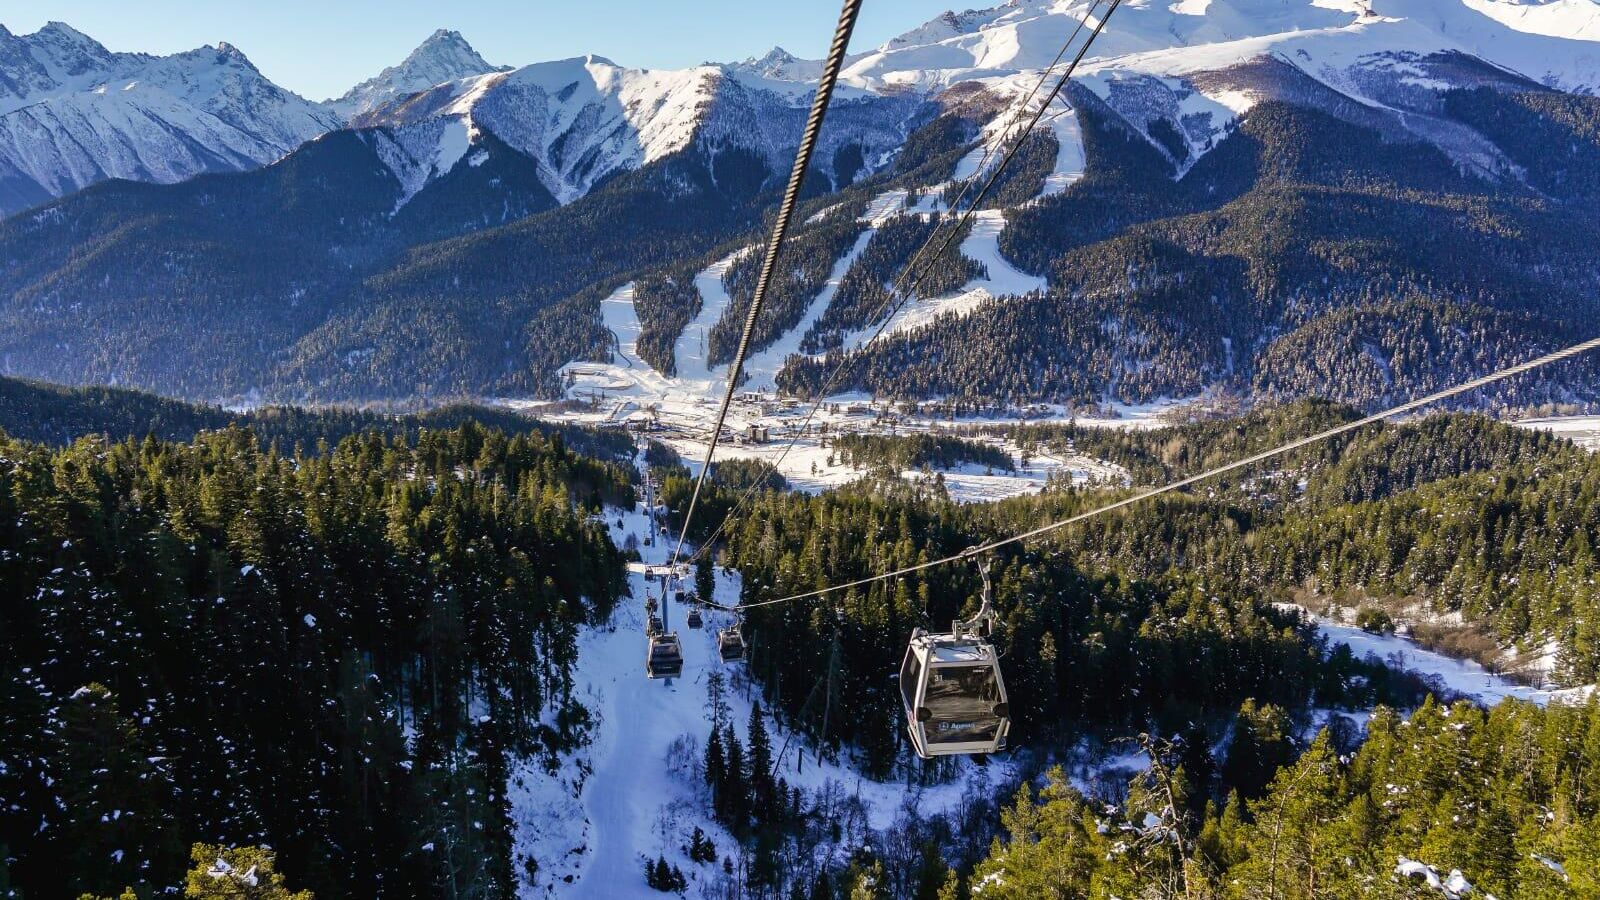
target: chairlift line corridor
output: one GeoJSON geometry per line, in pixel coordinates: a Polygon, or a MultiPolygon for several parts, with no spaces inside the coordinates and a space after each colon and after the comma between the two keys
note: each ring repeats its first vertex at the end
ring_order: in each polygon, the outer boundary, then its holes
{"type": "MultiPolygon", "coordinates": [[[[1033,86],[1014,107],[1013,125],[1025,115],[1035,97],[1081,34],[1102,3],[1108,3],[1086,41],[1060,76],[1040,107],[1013,136],[1010,124],[1002,128],[999,139],[987,145],[973,173],[961,181],[961,189],[949,206],[950,213],[962,211],[954,229],[935,228],[927,235],[890,285],[890,290],[868,321],[879,323],[865,345],[877,340],[907,302],[917,302],[916,291],[925,279],[929,267],[917,265],[935,239],[945,234],[938,250],[929,258],[929,264],[943,253],[966,226],[1050,105],[1061,92],[1092,44],[1122,0],[1093,0],[1048,67],[1041,71],[1033,86]],[[971,202],[963,211],[962,203],[972,186],[978,183],[994,153],[1009,144],[1009,149],[971,202]]],[[[806,434],[845,370],[842,357],[833,367],[813,401],[800,427],[796,429],[773,464],[777,468],[795,448],[802,435],[806,434]]],[[[709,549],[754,496],[760,485],[752,482],[692,558],[691,563],[709,549]]]]}
{"type": "MultiPolygon", "coordinates": [[[[1004,748],[1011,721],[997,652],[989,636],[995,619],[987,559],[978,558],[984,547],[966,553],[978,563],[985,584],[980,612],[971,621],[954,623],[949,634],[928,634],[919,629],[911,638],[902,669],[902,690],[912,748],[923,759],[944,755],[992,753],[1004,748]]],[[[840,18],[784,195],[777,214],[737,349],[728,370],[727,385],[671,558],[674,578],[743,368],[743,364],[853,31],[861,0],[844,0],[840,18]]],[[[1009,125],[1002,128],[999,142],[986,147],[978,169],[965,181],[951,209],[956,210],[997,148],[1006,147],[1003,156],[929,259],[939,258],[966,226],[1086,54],[1122,0],[1109,0],[1106,9],[1038,108],[1007,147],[1009,125]]],[[[917,250],[879,310],[879,334],[920,287],[930,269],[914,267],[941,229],[934,229],[917,250]]],[[[646,674],[682,672],[682,656],[676,633],[666,632],[664,624],[651,632],[646,674]]],[[[1043,84],[1086,27],[1100,0],[1095,1],[1015,111],[1019,120],[1043,84]]],[[[717,633],[718,652],[725,663],[743,660],[747,646],[739,618],[717,633]]],[[[782,452],[785,457],[816,414],[844,364],[838,363],[812,405],[805,423],[782,452]]],[[[690,560],[697,562],[753,494],[753,484],[690,560]]],[[[668,601],[668,585],[662,584],[663,617],[668,601]]],[[[738,617],[747,604],[725,609],[738,617]]]]}

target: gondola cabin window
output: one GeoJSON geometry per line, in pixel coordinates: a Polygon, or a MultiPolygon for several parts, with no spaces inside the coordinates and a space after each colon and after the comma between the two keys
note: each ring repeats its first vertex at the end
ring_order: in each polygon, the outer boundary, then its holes
{"type": "Polygon", "coordinates": [[[927,724],[927,738],[931,744],[944,744],[994,741],[1001,720],[994,710],[1001,701],[997,671],[986,664],[970,666],[937,666],[931,669],[923,700],[932,717],[927,724]]]}
{"type": "Polygon", "coordinates": [[[914,710],[918,707],[917,698],[917,692],[920,686],[922,665],[915,653],[908,653],[903,663],[900,682],[905,707],[909,710],[914,710]]]}

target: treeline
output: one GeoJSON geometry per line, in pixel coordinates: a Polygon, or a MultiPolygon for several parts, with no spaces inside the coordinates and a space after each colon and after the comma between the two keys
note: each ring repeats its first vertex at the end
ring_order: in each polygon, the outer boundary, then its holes
{"type": "Polygon", "coordinates": [[[328,450],[287,455],[264,449],[257,434],[231,427],[186,443],[84,439],[62,449],[0,438],[0,823],[0,882],[30,897],[116,896],[128,886],[144,897],[180,883],[192,844],[270,845],[289,880],[326,898],[438,896],[454,889],[508,897],[514,889],[511,844],[506,785],[511,756],[551,756],[580,742],[589,721],[573,687],[578,626],[605,616],[625,585],[622,559],[590,512],[632,494],[626,470],[571,454],[558,435],[506,434],[469,424],[408,437],[356,434],[328,450]]]}
{"type": "Polygon", "coordinates": [[[1037,796],[1024,790],[1004,817],[1008,837],[965,879],[949,878],[949,895],[1006,899],[1115,895],[1213,898],[1416,897],[1583,898],[1600,891],[1600,703],[1540,708],[1508,700],[1488,711],[1466,703],[1443,705],[1430,701],[1407,717],[1382,708],[1369,720],[1364,742],[1353,754],[1339,750],[1324,733],[1294,762],[1282,767],[1261,795],[1217,797],[1199,789],[1177,755],[1158,753],[1155,770],[1136,779],[1120,807],[1083,798],[1057,774],[1037,796]]]}
{"type": "Polygon", "coordinates": [[[848,433],[833,438],[831,448],[841,463],[857,468],[887,468],[896,473],[906,470],[923,468],[952,469],[971,463],[1002,471],[1015,471],[1015,462],[1006,450],[992,444],[946,435],[920,433],[895,436],[860,433],[848,433]]]}
{"type": "Polygon", "coordinates": [[[371,432],[412,439],[425,429],[449,430],[471,422],[510,434],[536,433],[550,439],[558,436],[566,447],[580,454],[617,462],[630,459],[634,451],[631,438],[621,429],[601,429],[546,422],[506,409],[463,403],[449,404],[411,413],[388,413],[332,407],[265,406],[240,412],[206,404],[189,403],[139,391],[101,386],[71,387],[0,376],[0,429],[14,438],[61,446],[88,434],[100,434],[115,440],[152,436],[162,440],[189,441],[202,432],[236,426],[249,429],[265,447],[277,446],[288,454],[298,447],[313,451],[322,443],[333,445],[350,436],[371,432]]]}

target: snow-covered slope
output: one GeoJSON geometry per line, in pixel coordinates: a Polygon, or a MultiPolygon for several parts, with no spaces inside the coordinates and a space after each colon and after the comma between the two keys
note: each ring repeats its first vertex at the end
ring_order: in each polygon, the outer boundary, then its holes
{"type": "Polygon", "coordinates": [[[770,51],[760,58],[752,57],[741,62],[727,65],[727,69],[769,79],[795,81],[814,81],[820,78],[822,67],[821,61],[800,59],[791,54],[780,46],[776,46],[770,51]]]}
{"type": "Polygon", "coordinates": [[[0,26],[0,215],[112,178],[170,183],[204,172],[247,169],[269,162],[339,124],[329,111],[271,83],[235,48],[225,43],[164,57],[113,52],[62,23],[51,23],[32,35],[16,36],[0,26]]]}
{"type": "MultiPolygon", "coordinates": [[[[765,77],[742,68],[707,65],[680,70],[648,70],[623,67],[597,55],[534,64],[511,71],[458,80],[381,108],[356,120],[356,125],[404,130],[436,118],[453,118],[467,123],[474,134],[482,128],[537,162],[547,186],[563,203],[576,198],[613,173],[629,170],[699,143],[712,155],[734,149],[751,151],[775,171],[783,168],[796,145],[813,92],[809,83],[765,77]]],[[[865,158],[881,156],[903,139],[911,115],[923,105],[916,97],[887,97],[849,87],[838,94],[817,157],[830,160],[837,149],[849,143],[861,144],[865,158]]]]}
{"type": "MultiPolygon", "coordinates": [[[[779,49],[742,62],[665,71],[628,68],[594,56],[538,63],[509,71],[490,65],[456,32],[439,30],[401,62],[326,104],[314,104],[272,85],[228,44],[163,58],[113,52],[58,22],[21,38],[0,27],[0,214],[112,177],[171,182],[202,172],[247,168],[275,159],[307,139],[344,124],[387,127],[412,163],[437,155],[424,145],[455,129],[428,120],[456,121],[471,141],[484,129],[534,161],[547,188],[566,203],[608,177],[690,147],[749,150],[781,172],[796,140],[820,65],[779,49]]],[[[1487,78],[1582,92],[1600,90],[1600,0],[1125,0],[1080,68],[1080,83],[1169,154],[1181,173],[1259,101],[1278,98],[1321,104],[1386,132],[1431,140],[1472,168],[1494,173],[1504,162],[1477,137],[1431,114],[1440,88],[1487,78]]],[[[1093,7],[1090,0],[1012,0],[994,8],[945,14],[850,58],[818,159],[856,142],[873,165],[887,163],[924,100],[956,84],[979,82],[1005,98],[1030,86],[1093,7]]],[[[419,188],[443,172],[413,165],[399,176],[419,188]]]]}
{"type": "Polygon", "coordinates": [[[396,99],[424,91],[441,84],[488,73],[507,71],[508,67],[491,65],[467,42],[460,32],[440,29],[430,36],[399,64],[386,68],[376,76],[357,85],[341,97],[327,101],[326,106],[346,119],[362,115],[396,99]]]}
{"type": "MultiPolygon", "coordinates": [[[[1239,0],[1126,0],[1112,17],[1088,58],[1104,61],[1133,54],[1164,53],[1165,68],[1174,71],[1217,69],[1271,52],[1292,56],[1311,69],[1357,65],[1373,54],[1463,52],[1506,67],[1536,81],[1567,90],[1592,90],[1600,86],[1600,6],[1593,0],[1526,0],[1239,0]]],[[[861,87],[910,86],[933,87],[1045,67],[1093,4],[1084,0],[1015,0],[993,9],[941,16],[853,60],[844,79],[861,87]]],[[[1102,67],[1130,66],[1142,71],[1157,67],[1149,59],[1102,62],[1102,67]]]]}
{"type": "MultiPolygon", "coordinates": [[[[1179,148],[1171,136],[1151,137],[1183,172],[1259,101],[1281,98],[1319,106],[1389,134],[1432,141],[1467,166],[1493,173],[1502,163],[1476,136],[1435,116],[1439,91],[1455,86],[1495,81],[1586,93],[1600,91],[1600,2],[1585,0],[1251,0],[1125,0],[1078,71],[1080,83],[1145,134],[1160,119],[1187,145],[1179,148]]],[[[852,60],[843,80],[863,88],[937,90],[963,82],[982,81],[1004,96],[1033,81],[1093,6],[1085,0],[1015,0],[993,9],[941,16],[852,60]]]]}

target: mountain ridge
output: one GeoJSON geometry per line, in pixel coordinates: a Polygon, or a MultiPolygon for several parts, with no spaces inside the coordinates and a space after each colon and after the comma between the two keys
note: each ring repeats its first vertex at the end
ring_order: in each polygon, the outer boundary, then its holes
{"type": "MultiPolygon", "coordinates": [[[[1568,312],[1527,307],[1538,289],[1566,297],[1589,257],[1508,262],[1484,224],[1569,237],[1588,233],[1561,193],[1589,195],[1597,168],[1590,98],[1460,50],[1397,51],[1392,43],[1422,27],[1366,11],[1345,10],[1237,0],[1198,12],[1135,5],[1106,32],[1131,48],[1184,17],[1177,41],[1205,33],[1217,42],[1091,58],[980,212],[981,221],[941,265],[940,291],[891,324],[869,317],[915,223],[942,212],[1011,120],[1001,114],[1037,81],[1037,72],[971,68],[987,41],[1025,55],[1043,46],[1040,28],[1071,23],[1072,3],[1020,0],[978,16],[936,21],[937,41],[854,57],[855,84],[836,96],[805,197],[812,202],[795,244],[819,253],[779,286],[777,307],[759,329],[764,376],[803,393],[814,383],[785,353],[854,352],[877,361],[871,384],[899,398],[941,398],[960,353],[946,345],[963,328],[1079,331],[1024,367],[1032,389],[1007,382],[990,364],[961,379],[961,401],[1133,402],[1220,386],[1292,396],[1323,391],[1360,404],[1471,368],[1474,360],[1546,345],[1572,326],[1568,312]],[[1334,314],[1372,333],[1384,321],[1452,347],[1449,365],[1433,370],[1397,358],[1416,349],[1368,340],[1384,353],[1344,392],[1339,368],[1310,362],[1338,350],[1334,314]],[[1380,228],[1334,235],[1325,247],[1306,247],[1273,232],[1311,204],[1324,204],[1330,222],[1365,204],[1381,211],[1380,228]],[[932,94],[894,88],[896,67],[933,47],[962,79],[932,94]],[[1204,284],[1237,321],[1193,319],[1204,348],[1164,324],[1188,322],[1187,293],[1204,284]],[[1083,290],[1134,305],[1093,324],[1059,314],[1083,290]],[[1185,290],[1136,277],[1080,281],[1071,259],[1117,271],[1157,266],[1185,290]],[[1414,233],[1456,234],[1479,251],[1469,266],[1414,241],[1414,233]],[[1224,252],[1187,232],[1186,216],[1210,216],[1233,244],[1224,252]],[[1258,7],[1277,11],[1245,31],[1299,24],[1327,26],[1241,38],[1236,21],[1258,7]],[[1472,335],[1501,335],[1505,347],[1453,344],[1443,329],[1456,320],[1472,335]],[[1247,195],[1250,217],[1231,232],[1217,205],[1247,195]],[[1427,203],[1394,198],[1425,160],[1427,203]],[[1307,144],[1334,139],[1362,148],[1363,155],[1311,154],[1307,144]],[[1285,265],[1314,277],[1265,280],[1252,273],[1285,265]],[[861,222],[825,223],[828,209],[854,207],[861,222]],[[832,264],[843,268],[837,294],[818,294],[832,264]],[[1322,305],[1308,304],[1320,277],[1336,287],[1322,305]],[[860,259],[839,257],[860,225],[860,259]],[[887,327],[886,343],[860,344],[878,324],[887,327]],[[1429,281],[1429,266],[1456,279],[1442,289],[1429,281]],[[1450,209],[1484,218],[1462,230],[1450,209]],[[1486,297],[1488,282],[1516,294],[1486,297]],[[1321,253],[1355,254],[1333,266],[1321,253]]],[[[673,373],[679,338],[728,334],[746,297],[745,266],[716,267],[770,204],[810,102],[810,85],[754,71],[806,62],[778,50],[749,62],[667,71],[631,69],[592,55],[466,77],[388,102],[260,171],[173,186],[106,186],[0,223],[0,358],[12,373],[64,381],[110,380],[192,397],[356,402],[463,395],[561,397],[576,370],[611,356],[600,302],[632,278],[650,368],[673,373]],[[221,362],[143,332],[191,303],[182,326],[232,350],[221,362]]],[[[1588,403],[1591,378],[1582,374],[1564,395],[1529,400],[1588,403]]],[[[1025,357],[1037,350],[1014,340],[1004,352],[1025,357]]]]}
{"type": "Polygon", "coordinates": [[[435,31],[398,64],[385,68],[376,75],[352,87],[340,97],[324,101],[323,105],[349,121],[386,104],[448,82],[485,74],[510,71],[512,67],[489,64],[466,40],[460,32],[442,28],[435,31]]]}
{"type": "Polygon", "coordinates": [[[0,30],[0,214],[25,208],[112,178],[171,184],[207,172],[246,170],[272,161],[339,124],[333,115],[321,107],[273,84],[234,46],[224,43],[165,56],[113,52],[63,23],[50,23],[31,35],[19,36],[0,30]]]}

